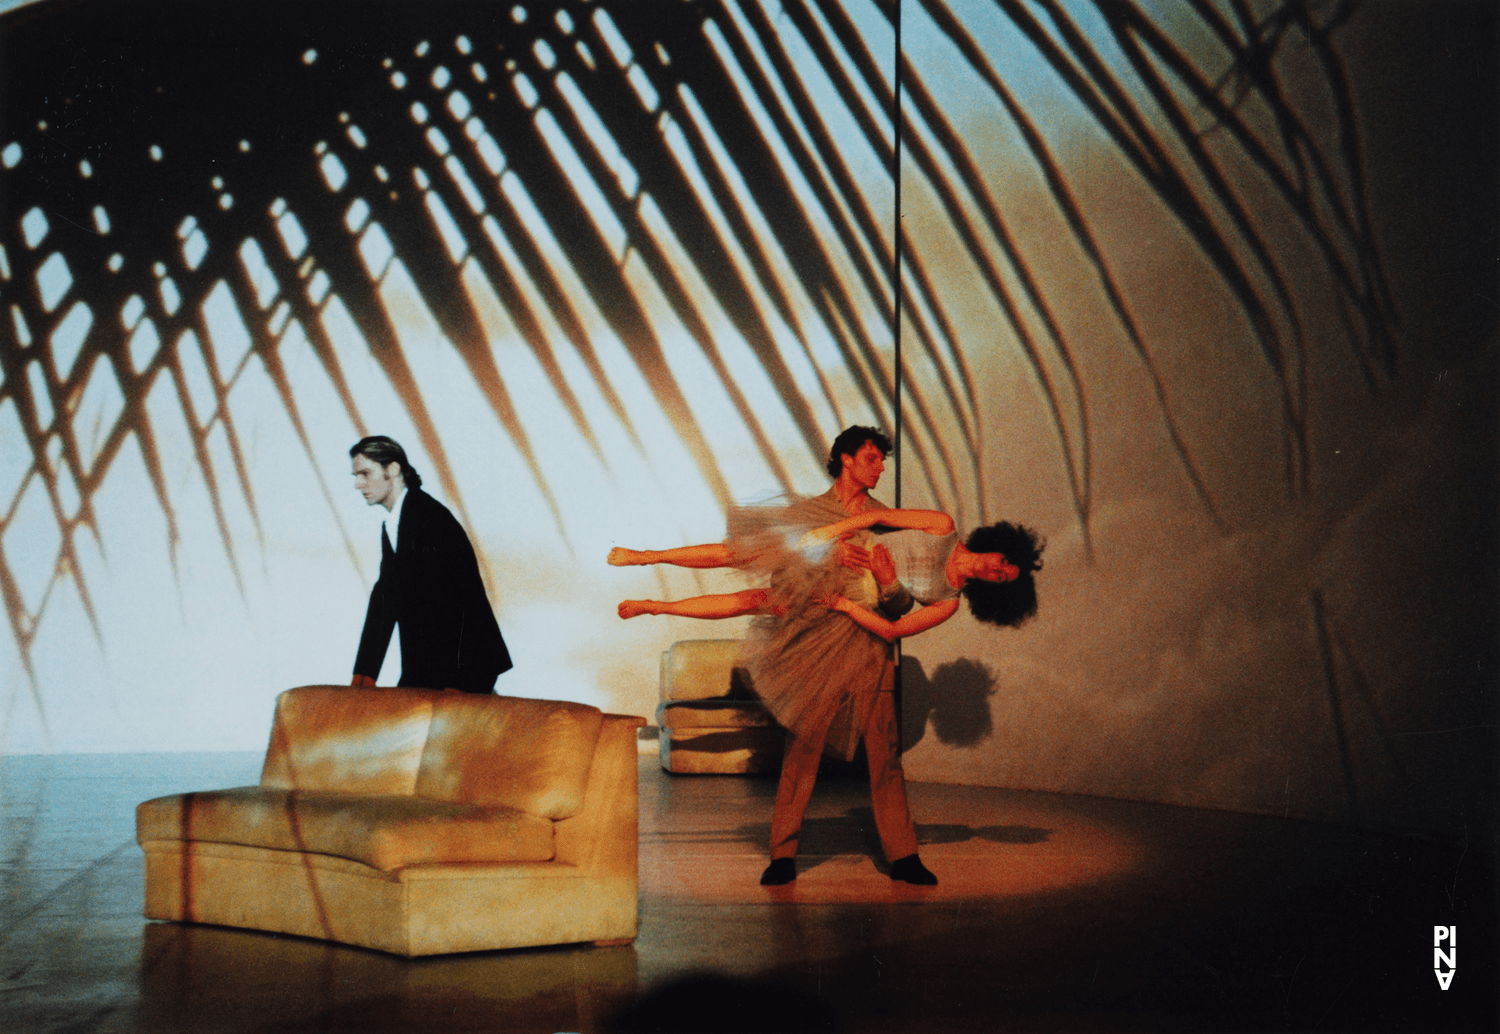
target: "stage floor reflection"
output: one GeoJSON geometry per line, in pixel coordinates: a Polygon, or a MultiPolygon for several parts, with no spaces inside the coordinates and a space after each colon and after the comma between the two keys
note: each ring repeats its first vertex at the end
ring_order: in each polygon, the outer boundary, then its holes
{"type": "MultiPolygon", "coordinates": [[[[692,973],[731,977],[746,994],[822,1001],[844,1031],[1151,1030],[1489,1030],[1495,1027],[1493,859],[1477,844],[1387,835],[1272,818],[1021,791],[913,783],[910,793],[924,860],[941,881],[936,889],[911,888],[884,875],[863,778],[823,778],[809,813],[798,880],[783,890],[759,888],[775,782],[771,779],[671,776],[641,757],[641,935],[627,948],[562,947],[407,960],[339,945],[223,928],[150,923],[140,918],[144,862],[133,840],[134,804],[161,793],[253,783],[260,773],[258,754],[0,757],[0,1029],[9,1034],[51,1032],[610,1031],[629,1004],[692,973]],[[1448,992],[1438,991],[1431,964],[1431,927],[1457,916],[1464,931],[1464,966],[1448,992]]],[[[697,1025],[678,1029],[735,1029],[729,1003],[685,986],[697,1025]]]]}

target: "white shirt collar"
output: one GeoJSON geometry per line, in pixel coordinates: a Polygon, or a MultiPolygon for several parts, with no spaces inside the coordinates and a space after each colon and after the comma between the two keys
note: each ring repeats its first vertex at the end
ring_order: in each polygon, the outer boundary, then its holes
{"type": "Polygon", "coordinates": [[[396,502],[384,519],[383,524],[393,552],[399,548],[398,543],[400,517],[405,499],[410,492],[403,486],[396,502]]]}

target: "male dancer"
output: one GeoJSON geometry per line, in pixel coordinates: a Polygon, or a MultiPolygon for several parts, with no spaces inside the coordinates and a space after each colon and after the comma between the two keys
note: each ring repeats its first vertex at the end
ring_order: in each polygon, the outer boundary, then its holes
{"type": "MultiPolygon", "coordinates": [[[[865,632],[853,638],[847,651],[850,670],[871,674],[875,684],[850,686],[840,714],[859,715],[858,697],[873,695],[863,727],[850,729],[847,743],[836,744],[845,758],[851,755],[858,737],[864,741],[869,768],[874,816],[892,879],[922,886],[936,885],[936,878],[918,858],[915,832],[907,804],[894,699],[895,646],[865,632]]],[[[825,525],[866,510],[888,508],[868,494],[877,486],[893,443],[884,433],[872,427],[854,426],[843,431],[832,444],[827,470],[837,480],[827,493],[792,505],[791,516],[798,523],[825,525]]],[[[783,885],[797,878],[795,862],[803,819],[832,722],[788,732],[772,823],[771,862],[760,878],[763,885],[783,885]]],[[[879,545],[869,552],[851,543],[844,562],[869,569],[875,578],[866,580],[866,599],[858,599],[858,589],[844,594],[895,618],[912,607],[912,599],[898,581],[888,552],[879,545]]],[[[770,634],[767,626],[752,628],[743,658],[754,680],[757,668],[777,663],[776,652],[800,633],[795,627],[770,634]]],[[[802,619],[811,622],[851,620],[841,613],[810,608],[802,619]]]]}
{"type": "MultiPolygon", "coordinates": [[[[801,826],[823,752],[851,759],[860,739],[865,742],[876,822],[892,879],[925,886],[937,880],[920,862],[906,798],[894,701],[894,646],[837,611],[807,599],[794,607],[787,598],[792,586],[775,584],[736,593],[701,596],[668,604],[649,600],[625,600],[618,606],[621,618],[658,613],[714,619],[759,612],[741,648],[739,662],[750,676],[752,688],[788,732],[772,825],[771,863],[760,878],[763,885],[782,885],[794,880],[801,826]]],[[[844,430],[833,442],[827,469],[836,482],[825,494],[791,504],[775,520],[797,528],[823,527],[864,511],[887,508],[868,494],[878,483],[892,442],[876,428],[856,426],[844,430]]],[[[836,594],[895,620],[912,607],[911,596],[897,579],[894,563],[883,545],[869,550],[856,541],[839,541],[843,565],[862,570],[861,576],[839,586],[836,594]]],[[[661,563],[700,568],[735,566],[734,546],[727,542],[680,547],[663,551],[612,549],[608,563],[618,566],[661,563]]]]}

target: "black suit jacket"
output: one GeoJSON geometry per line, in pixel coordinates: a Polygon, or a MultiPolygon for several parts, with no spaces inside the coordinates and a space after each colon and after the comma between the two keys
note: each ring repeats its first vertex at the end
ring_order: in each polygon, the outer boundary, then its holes
{"type": "Polygon", "coordinates": [[[354,669],[356,675],[378,676],[394,628],[399,625],[402,663],[400,685],[438,689],[453,688],[476,693],[492,693],[496,677],[513,666],[485,592],[474,551],[462,527],[446,507],[416,487],[408,490],[402,508],[395,552],[384,550],[379,578],[372,591],[354,669]]]}

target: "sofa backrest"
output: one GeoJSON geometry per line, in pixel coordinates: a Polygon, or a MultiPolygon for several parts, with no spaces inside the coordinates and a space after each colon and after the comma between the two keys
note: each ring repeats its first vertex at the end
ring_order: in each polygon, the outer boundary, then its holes
{"type": "Polygon", "coordinates": [[[602,718],[599,708],[570,702],[402,689],[359,689],[337,686],[305,686],[280,694],[260,784],[272,788],[419,796],[458,803],[504,805],[551,819],[568,818],[582,807],[602,718]]]}
{"type": "Polygon", "coordinates": [[[279,696],[261,779],[262,786],[281,789],[332,790],[358,793],[410,795],[415,791],[421,759],[431,723],[434,694],[331,686],[306,686],[284,692],[279,696]]]}
{"type": "Polygon", "coordinates": [[[705,639],[676,641],[661,656],[660,695],[663,700],[697,700],[735,695],[754,699],[735,679],[735,662],[739,652],[740,639],[705,639]]]}
{"type": "Polygon", "coordinates": [[[603,715],[599,709],[578,703],[485,695],[437,694],[432,699],[431,726],[421,758],[414,791],[418,796],[451,802],[510,806],[545,818],[564,819],[581,810],[603,715]]]}

